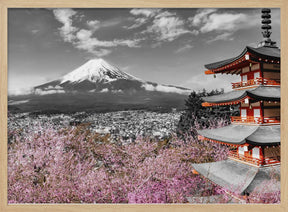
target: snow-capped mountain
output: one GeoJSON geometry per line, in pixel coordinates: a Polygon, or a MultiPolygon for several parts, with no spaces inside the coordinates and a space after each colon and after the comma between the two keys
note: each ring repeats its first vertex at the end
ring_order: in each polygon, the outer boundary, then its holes
{"type": "Polygon", "coordinates": [[[116,67],[111,65],[104,60],[102,59],[92,59],[87,62],[78,68],[62,77],[61,84],[62,84],[66,82],[75,83],[83,82],[81,81],[87,80],[91,82],[103,82],[107,83],[118,79],[133,80],[139,80],[139,79],[122,71],[116,67]]]}
{"type": "Polygon", "coordinates": [[[80,92],[100,93],[111,92],[115,93],[120,92],[124,92],[151,91],[164,92],[168,93],[189,94],[191,90],[184,88],[175,86],[167,85],[162,85],[155,83],[142,80],[122,71],[118,68],[110,64],[102,59],[92,59],[87,62],[78,68],[65,75],[59,79],[53,81],[36,87],[34,88],[35,94],[44,95],[46,94],[80,92]]]}
{"type": "Polygon", "coordinates": [[[64,113],[84,111],[92,111],[101,112],[136,109],[140,109],[162,111],[169,111],[173,108],[183,109],[185,105],[185,100],[191,91],[185,88],[169,85],[164,85],[142,80],[122,71],[118,68],[108,63],[102,59],[94,59],[87,62],[78,68],[63,76],[56,80],[34,87],[33,93],[21,96],[9,96],[9,110],[19,112],[60,113],[64,113]]]}

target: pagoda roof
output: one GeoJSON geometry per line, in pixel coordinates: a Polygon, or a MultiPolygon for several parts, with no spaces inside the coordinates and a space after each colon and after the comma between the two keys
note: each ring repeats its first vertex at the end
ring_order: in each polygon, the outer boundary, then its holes
{"type": "Polygon", "coordinates": [[[264,46],[256,48],[255,48],[247,46],[245,48],[240,55],[237,56],[232,58],[216,62],[204,65],[206,66],[204,67],[210,70],[216,69],[234,62],[245,56],[246,53],[249,53],[257,57],[262,58],[274,60],[280,60],[280,49],[276,47],[270,47],[264,46]]]}
{"type": "Polygon", "coordinates": [[[264,187],[266,186],[264,182],[271,179],[271,173],[275,173],[280,176],[280,166],[266,167],[256,167],[246,164],[229,159],[210,163],[192,164],[193,168],[200,174],[214,183],[231,191],[242,195],[246,192],[250,193],[255,190],[267,192],[280,191],[280,179],[276,180],[274,185],[269,187],[269,189],[264,187]]]}
{"type": "Polygon", "coordinates": [[[280,101],[280,86],[257,86],[259,87],[248,89],[239,90],[235,90],[222,94],[205,97],[202,98],[203,101],[210,103],[220,103],[231,102],[239,100],[242,100],[247,97],[250,97],[259,101],[263,100],[264,101],[280,101]]]}
{"type": "Polygon", "coordinates": [[[255,125],[242,125],[232,124],[227,126],[219,128],[213,129],[198,130],[198,134],[209,140],[224,143],[230,145],[242,145],[246,143],[257,145],[265,145],[263,146],[272,145],[276,145],[280,144],[280,125],[271,125],[267,126],[255,125]]]}

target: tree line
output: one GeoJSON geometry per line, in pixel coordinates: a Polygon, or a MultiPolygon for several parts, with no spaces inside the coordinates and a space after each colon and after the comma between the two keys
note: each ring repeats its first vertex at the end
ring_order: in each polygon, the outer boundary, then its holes
{"type": "Polygon", "coordinates": [[[224,89],[220,90],[216,89],[209,92],[205,89],[201,91],[193,91],[188,97],[185,101],[185,111],[181,114],[177,128],[177,132],[178,136],[182,134],[183,135],[189,134],[196,138],[197,134],[196,129],[201,129],[211,127],[211,125],[215,125],[220,120],[226,122],[228,125],[230,122],[230,116],[239,116],[239,106],[232,105],[226,106],[203,107],[202,104],[204,102],[201,98],[209,96],[219,95],[224,93],[224,89]]]}

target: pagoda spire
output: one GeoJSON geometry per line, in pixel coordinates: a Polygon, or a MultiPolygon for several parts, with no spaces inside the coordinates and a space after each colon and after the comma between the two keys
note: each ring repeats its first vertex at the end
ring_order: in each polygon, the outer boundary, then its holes
{"type": "Polygon", "coordinates": [[[272,34],[271,28],[272,30],[271,21],[271,14],[270,16],[271,10],[268,8],[263,8],[261,12],[262,12],[261,19],[262,17],[262,25],[261,27],[263,31],[262,30],[263,39],[258,45],[258,47],[264,46],[267,47],[276,47],[276,42],[275,42],[270,39],[270,35],[272,34]]]}

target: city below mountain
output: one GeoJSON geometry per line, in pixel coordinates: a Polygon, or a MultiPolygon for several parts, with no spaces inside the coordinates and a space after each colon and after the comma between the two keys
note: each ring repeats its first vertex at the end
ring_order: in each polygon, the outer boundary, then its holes
{"type": "Polygon", "coordinates": [[[9,96],[9,111],[21,111],[30,112],[34,111],[43,112],[51,111],[60,112],[91,111],[111,111],[127,109],[155,109],[159,110],[164,109],[184,107],[184,99],[190,94],[191,90],[186,88],[176,86],[159,84],[142,80],[122,71],[116,67],[111,65],[102,59],[92,59],[73,71],[56,80],[34,87],[30,95],[14,96],[9,96]]]}

